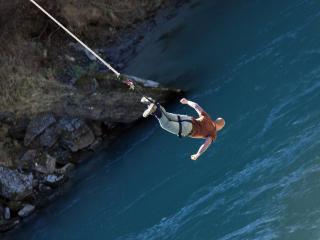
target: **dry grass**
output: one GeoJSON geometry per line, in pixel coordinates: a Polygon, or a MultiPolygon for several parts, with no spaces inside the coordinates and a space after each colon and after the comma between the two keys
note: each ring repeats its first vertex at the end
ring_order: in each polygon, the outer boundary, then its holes
{"type": "Polygon", "coordinates": [[[68,94],[71,88],[56,82],[50,69],[42,70],[39,66],[39,62],[41,61],[41,57],[37,48],[34,43],[18,41],[15,44],[11,43],[6,43],[6,51],[0,51],[0,111],[11,111],[20,114],[26,113],[30,114],[49,110],[51,105],[57,101],[64,95],[68,94]]]}

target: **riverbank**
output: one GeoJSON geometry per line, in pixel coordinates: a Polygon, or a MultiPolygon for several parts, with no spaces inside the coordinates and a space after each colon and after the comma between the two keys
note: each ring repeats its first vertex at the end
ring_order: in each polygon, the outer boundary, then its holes
{"type": "MultiPolygon", "coordinates": [[[[100,65],[91,56],[75,43],[28,2],[18,0],[2,3],[1,25],[0,84],[2,91],[0,99],[0,232],[8,231],[18,224],[23,218],[28,216],[38,208],[45,207],[54,197],[57,190],[67,182],[71,171],[78,164],[82,154],[90,151],[94,151],[127,129],[139,119],[144,108],[139,102],[141,96],[135,92],[129,92],[128,88],[109,73],[103,72],[100,65]]],[[[39,1],[46,9],[71,29],[117,68],[121,70],[135,53],[136,48],[143,38],[144,31],[149,30],[157,24],[154,20],[158,13],[177,4],[167,1],[110,1],[97,0],[89,2],[79,0],[76,4],[71,1],[39,1]]],[[[164,103],[181,96],[181,91],[158,86],[156,82],[150,87],[148,82],[138,83],[146,94],[164,103]]]]}

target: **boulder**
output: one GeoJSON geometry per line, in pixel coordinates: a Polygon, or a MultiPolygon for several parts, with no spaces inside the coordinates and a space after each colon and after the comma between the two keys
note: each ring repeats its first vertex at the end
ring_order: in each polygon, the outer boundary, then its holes
{"type": "Polygon", "coordinates": [[[35,138],[45,131],[46,129],[56,122],[56,120],[53,114],[49,113],[43,113],[31,120],[31,121],[28,125],[24,139],[24,142],[25,146],[29,146],[35,138]]]}
{"type": "Polygon", "coordinates": [[[66,149],[63,148],[58,146],[58,147],[55,148],[49,151],[49,154],[56,159],[56,163],[60,164],[61,165],[65,165],[69,162],[71,158],[71,154],[70,150],[66,149]]]}
{"type": "Polygon", "coordinates": [[[61,140],[64,145],[73,152],[76,152],[89,146],[94,142],[95,138],[93,131],[92,131],[86,123],[82,120],[77,118],[64,117],[59,120],[59,126],[61,130],[61,140]]]}
{"type": "Polygon", "coordinates": [[[103,140],[101,137],[100,137],[96,138],[96,140],[90,145],[89,149],[94,151],[98,149],[102,144],[103,140]]]}
{"type": "Polygon", "coordinates": [[[14,113],[6,111],[4,112],[0,112],[0,123],[8,124],[12,124],[14,121],[15,117],[14,113]]]}
{"type": "Polygon", "coordinates": [[[9,220],[11,217],[11,212],[9,208],[7,207],[5,207],[4,210],[4,214],[3,215],[5,220],[9,220]]]}
{"type": "Polygon", "coordinates": [[[98,137],[103,135],[102,124],[102,122],[98,122],[92,121],[89,125],[92,130],[94,134],[94,135],[98,137]]]}
{"type": "Polygon", "coordinates": [[[16,157],[16,153],[15,148],[12,143],[5,140],[6,141],[0,141],[0,166],[11,167],[15,166],[14,165],[14,161],[16,157]]]}
{"type": "Polygon", "coordinates": [[[63,175],[48,175],[45,179],[45,184],[46,184],[51,187],[58,187],[62,185],[62,183],[63,183],[67,180],[67,176],[63,175]]]}
{"type": "Polygon", "coordinates": [[[12,170],[4,167],[0,167],[0,196],[4,197],[8,199],[16,200],[20,200],[23,199],[32,193],[33,188],[32,185],[33,180],[33,176],[31,173],[27,175],[25,174],[20,173],[16,170],[12,170]]]}
{"type": "Polygon", "coordinates": [[[26,204],[18,213],[18,216],[22,217],[26,217],[30,215],[35,209],[35,206],[34,206],[30,204],[26,204]]]}
{"type": "MultiPolygon", "coordinates": [[[[13,200],[9,201],[7,205],[8,205],[8,208],[12,211],[16,212],[20,210],[23,206],[23,202],[22,201],[18,201],[13,200]]],[[[28,197],[31,196],[30,194],[28,197]]]]}
{"type": "Polygon", "coordinates": [[[69,175],[69,174],[75,167],[76,166],[72,163],[69,163],[67,164],[61,168],[57,169],[56,169],[55,173],[62,175],[69,175]]]}
{"type": "Polygon", "coordinates": [[[39,184],[39,189],[40,193],[42,193],[47,194],[52,192],[52,188],[51,187],[44,184],[39,184]]]}
{"type": "Polygon", "coordinates": [[[0,220],[4,219],[4,210],[5,212],[3,204],[0,203],[0,220]]]}
{"type": "Polygon", "coordinates": [[[21,117],[23,118],[16,119],[14,122],[14,124],[11,124],[9,129],[8,134],[11,138],[19,140],[23,140],[25,136],[26,132],[26,130],[30,121],[29,118],[25,117],[21,117]]]}
{"type": "Polygon", "coordinates": [[[53,125],[49,127],[40,135],[40,145],[45,148],[50,148],[57,142],[59,135],[59,131],[58,133],[57,129],[55,125],[53,125]]]}
{"type": "Polygon", "coordinates": [[[5,232],[10,230],[16,226],[20,222],[19,218],[13,218],[15,219],[7,220],[0,220],[0,232],[5,232]]]}
{"type": "Polygon", "coordinates": [[[24,169],[31,170],[46,174],[50,174],[54,172],[56,167],[56,162],[55,158],[44,152],[40,150],[30,149],[25,152],[21,159],[22,166],[24,169]]]}

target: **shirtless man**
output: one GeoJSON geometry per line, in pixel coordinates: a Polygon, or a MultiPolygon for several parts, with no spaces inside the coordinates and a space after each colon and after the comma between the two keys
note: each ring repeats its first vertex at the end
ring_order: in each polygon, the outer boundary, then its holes
{"type": "Polygon", "coordinates": [[[144,111],[143,116],[145,118],[151,115],[155,116],[159,121],[160,125],[163,129],[180,137],[185,137],[198,138],[205,139],[205,142],[200,147],[197,153],[191,156],[191,160],[197,160],[208,148],[211,144],[217,137],[217,132],[223,129],[225,122],[223,118],[217,118],[216,120],[212,120],[210,116],[196,103],[183,98],[179,101],[183,104],[185,104],[195,109],[199,116],[200,117],[196,118],[190,116],[170,113],[165,110],[160,104],[155,102],[150,98],[142,97],[141,102],[148,105],[148,108],[144,111]]]}

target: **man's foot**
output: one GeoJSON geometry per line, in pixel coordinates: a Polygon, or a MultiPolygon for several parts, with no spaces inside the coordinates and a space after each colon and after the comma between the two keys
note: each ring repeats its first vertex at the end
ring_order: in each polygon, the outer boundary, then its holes
{"type": "Polygon", "coordinates": [[[143,96],[141,99],[141,103],[148,104],[149,106],[150,103],[154,103],[155,102],[152,98],[148,97],[148,98],[143,96]]]}
{"type": "Polygon", "coordinates": [[[152,114],[157,110],[157,106],[156,105],[152,103],[152,105],[151,103],[145,111],[144,110],[143,117],[145,118],[152,114]]]}

